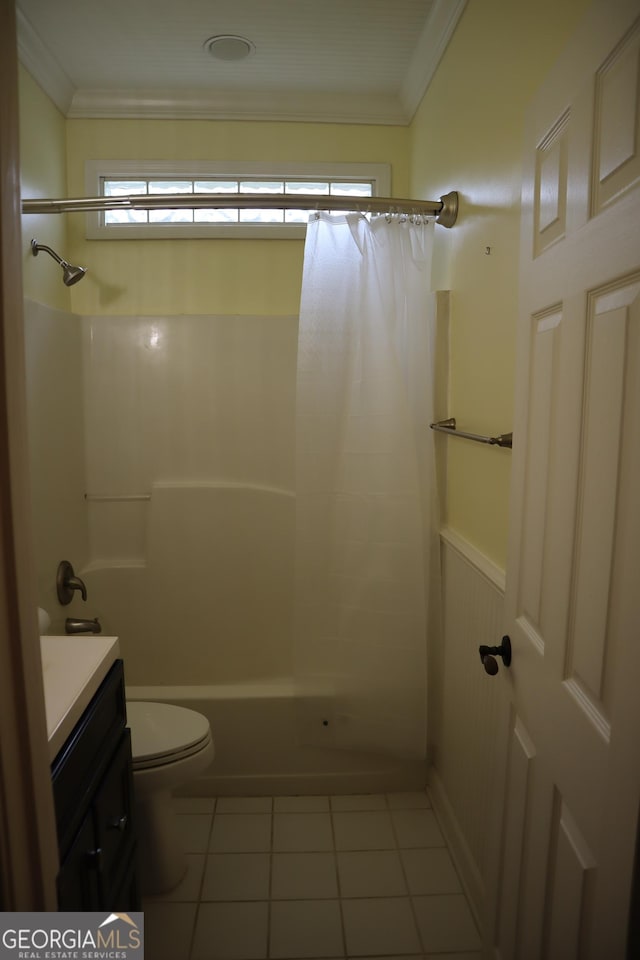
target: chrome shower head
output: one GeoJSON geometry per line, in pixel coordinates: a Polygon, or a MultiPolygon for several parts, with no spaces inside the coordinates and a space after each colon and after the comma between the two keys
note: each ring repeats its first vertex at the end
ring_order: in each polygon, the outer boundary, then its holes
{"type": "Polygon", "coordinates": [[[46,245],[40,244],[33,238],[31,242],[32,254],[36,257],[39,251],[45,251],[59,263],[63,270],[63,281],[65,285],[70,286],[82,279],[86,272],[86,268],[69,264],[66,260],[62,259],[56,252],[46,245]]]}
{"type": "Polygon", "coordinates": [[[63,269],[63,281],[65,285],[70,286],[82,279],[86,272],[86,268],[69,264],[63,261],[62,265],[63,269]]]}

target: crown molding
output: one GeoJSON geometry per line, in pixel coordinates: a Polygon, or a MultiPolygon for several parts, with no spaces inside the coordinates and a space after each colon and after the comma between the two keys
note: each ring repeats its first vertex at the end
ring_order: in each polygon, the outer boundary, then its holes
{"type": "Polygon", "coordinates": [[[70,118],[189,119],[235,120],[361,124],[368,125],[409,125],[434,74],[466,5],[467,0],[434,0],[433,8],[410,62],[398,97],[389,95],[301,93],[286,91],[134,90],[77,89],[24,14],[16,9],[18,50],[20,61],[65,116],[70,118]]]}
{"type": "Polygon", "coordinates": [[[411,121],[434,75],[467,4],[467,0],[434,0],[433,6],[422,32],[402,83],[400,96],[407,124],[411,121]]]}
{"type": "Polygon", "coordinates": [[[20,10],[16,7],[17,42],[19,59],[22,64],[63,114],[66,116],[71,105],[75,89],[70,79],[44,43],[29,21],[20,10]]]}
{"type": "Polygon", "coordinates": [[[400,99],[391,96],[297,93],[282,91],[228,91],[122,90],[118,91],[82,89],[76,91],[67,112],[68,118],[195,119],[277,121],[364,124],[405,125],[408,121],[400,99]]]}

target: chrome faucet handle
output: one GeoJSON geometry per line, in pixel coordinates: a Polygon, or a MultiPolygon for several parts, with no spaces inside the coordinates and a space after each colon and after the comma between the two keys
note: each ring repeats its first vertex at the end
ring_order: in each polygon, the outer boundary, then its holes
{"type": "Polygon", "coordinates": [[[58,567],[56,580],[57,594],[60,604],[65,605],[69,604],[73,598],[73,591],[80,590],[83,601],[87,601],[87,593],[85,584],[80,578],[76,576],[73,567],[69,561],[61,561],[58,567]]]}

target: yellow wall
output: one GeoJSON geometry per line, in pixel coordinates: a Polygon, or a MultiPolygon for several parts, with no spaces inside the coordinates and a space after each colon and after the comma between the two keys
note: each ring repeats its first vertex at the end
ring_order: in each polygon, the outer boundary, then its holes
{"type": "MultiPolygon", "coordinates": [[[[298,314],[304,241],[186,240],[86,241],[83,216],[68,217],[71,256],[89,270],[83,282],[72,289],[73,308],[81,314],[248,314],[273,315],[298,314]]],[[[90,159],[261,160],[343,162],[384,162],[392,164],[392,189],[395,196],[403,196],[408,187],[408,128],[320,124],[178,120],[71,120],[67,122],[68,170],[68,196],[85,195],[84,161],[90,159]]]]}
{"type": "MultiPolygon", "coordinates": [[[[66,216],[55,215],[23,215],[22,220],[25,360],[34,550],[36,561],[38,602],[52,617],[51,633],[62,633],[64,616],[82,616],[82,602],[75,599],[70,608],[59,605],[54,584],[59,560],[68,559],[79,569],[87,559],[88,543],[85,491],[81,322],[70,313],[70,290],[63,284],[61,267],[45,252],[32,257],[30,243],[32,237],[54,248],[62,257],[69,257],[66,216]]],[[[19,78],[21,186],[23,198],[66,196],[66,121],[54,104],[22,67],[19,78]]]]}
{"type": "MultiPolygon", "coordinates": [[[[470,0],[436,75],[411,125],[411,196],[433,198],[451,189],[458,189],[462,202],[458,224],[450,231],[436,229],[435,286],[452,289],[451,326],[450,407],[437,413],[456,416],[460,428],[485,435],[512,430],[514,353],[518,299],[519,216],[523,119],[528,102],[590,2],[586,0],[545,0],[527,5],[505,0],[470,0]]],[[[448,438],[447,523],[501,567],[505,568],[511,454],[507,451],[448,438]]]]}
{"type": "MultiPolygon", "coordinates": [[[[21,188],[23,198],[66,196],[66,148],[65,119],[27,71],[20,67],[19,78],[21,188]]],[[[51,257],[42,252],[35,259],[31,253],[30,242],[33,237],[56,250],[63,257],[67,256],[66,216],[30,215],[22,217],[23,261],[23,282],[26,297],[60,309],[68,309],[70,303],[69,290],[62,282],[60,268],[51,257]]]]}
{"type": "MultiPolygon", "coordinates": [[[[506,432],[512,427],[514,350],[518,299],[519,210],[522,125],[527,103],[586,7],[589,0],[546,0],[529,7],[506,0],[471,0],[410,128],[321,124],[150,120],[71,120],[66,122],[66,185],[63,118],[24,71],[21,78],[24,195],[84,195],[84,160],[106,158],[389,162],[392,166],[392,192],[431,199],[452,188],[461,192],[459,224],[451,231],[437,228],[434,286],[452,289],[450,406],[438,413],[456,415],[461,427],[480,433],[506,432]]],[[[62,249],[69,258],[88,267],[87,277],[70,291],[73,309],[81,315],[233,314],[288,315],[298,313],[303,245],[301,241],[198,240],[86,241],[83,215],[69,216],[66,234],[63,218],[25,218],[25,288],[29,297],[62,308],[69,298],[53,262],[32,261],[27,246],[31,235],[62,249]]],[[[505,566],[511,453],[455,440],[442,441],[448,456],[447,523],[501,567],[505,566]]]]}

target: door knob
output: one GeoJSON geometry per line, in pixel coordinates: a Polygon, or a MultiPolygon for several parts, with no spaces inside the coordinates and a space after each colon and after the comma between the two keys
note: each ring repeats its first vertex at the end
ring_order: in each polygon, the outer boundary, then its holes
{"type": "Polygon", "coordinates": [[[511,657],[512,655],[510,637],[505,635],[500,646],[492,646],[480,645],[479,650],[480,658],[486,672],[490,675],[494,675],[498,673],[498,664],[495,658],[501,656],[504,666],[509,667],[511,663],[511,657]]]}

